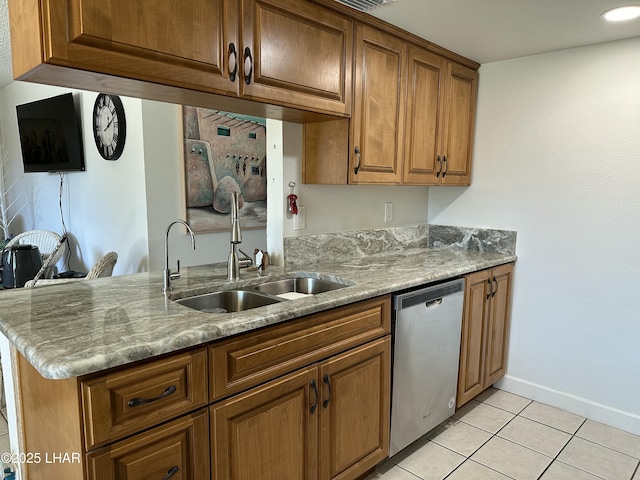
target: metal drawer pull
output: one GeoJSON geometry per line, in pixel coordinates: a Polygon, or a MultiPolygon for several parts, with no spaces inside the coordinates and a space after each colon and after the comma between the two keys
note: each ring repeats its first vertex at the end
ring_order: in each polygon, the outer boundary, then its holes
{"type": "Polygon", "coordinates": [[[327,385],[328,389],[328,396],[326,400],[324,400],[323,404],[323,408],[327,408],[329,404],[331,397],[331,389],[330,380],[327,374],[326,373],[323,377],[323,382],[327,385]]]}
{"type": "Polygon", "coordinates": [[[438,166],[438,170],[436,173],[436,178],[440,178],[439,177],[442,171],[442,164],[441,157],[439,154],[437,157],[438,166]]]}
{"type": "Polygon", "coordinates": [[[175,466],[168,470],[166,475],[164,476],[162,480],[167,480],[174,476],[179,470],[179,466],[175,466]]]}
{"type": "Polygon", "coordinates": [[[315,413],[318,403],[318,392],[315,380],[313,378],[310,383],[310,385],[315,395],[314,403],[312,404],[310,408],[310,412],[311,414],[315,413]]]}
{"type": "Polygon", "coordinates": [[[498,287],[499,285],[495,276],[494,274],[493,279],[494,284],[495,282],[495,290],[493,290],[491,296],[494,297],[498,290],[498,287]]]}
{"type": "Polygon", "coordinates": [[[231,82],[235,82],[238,68],[237,55],[236,47],[234,43],[229,43],[229,66],[228,64],[229,71],[229,78],[231,82]]]}
{"type": "Polygon", "coordinates": [[[245,74],[244,79],[246,85],[251,85],[251,79],[253,71],[253,60],[250,48],[246,47],[244,51],[244,70],[245,74]]]}
{"type": "Polygon", "coordinates": [[[359,171],[361,164],[361,154],[360,150],[358,146],[356,146],[354,151],[357,157],[357,164],[354,168],[354,174],[357,175],[359,171]]]}
{"type": "Polygon", "coordinates": [[[489,279],[491,278],[487,279],[488,286],[490,290],[489,293],[488,292],[486,298],[488,301],[490,297],[491,298],[493,291],[493,285],[491,279],[489,279]]]}
{"type": "MultiPolygon", "coordinates": [[[[129,401],[128,404],[129,407],[134,407],[145,404],[157,401],[163,399],[176,392],[177,390],[176,386],[172,385],[166,389],[162,394],[156,397],[148,399],[139,398],[135,398],[129,401]]],[[[170,477],[165,477],[168,478],[170,477]]]]}

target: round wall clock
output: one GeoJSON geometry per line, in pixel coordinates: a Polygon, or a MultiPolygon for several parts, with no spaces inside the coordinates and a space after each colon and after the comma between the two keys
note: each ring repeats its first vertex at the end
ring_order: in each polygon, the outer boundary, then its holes
{"type": "Polygon", "coordinates": [[[100,93],[95,100],[93,111],[93,121],[94,137],[97,148],[103,158],[107,160],[117,160],[121,155],[124,149],[126,134],[126,119],[123,104],[118,96],[100,93]]]}

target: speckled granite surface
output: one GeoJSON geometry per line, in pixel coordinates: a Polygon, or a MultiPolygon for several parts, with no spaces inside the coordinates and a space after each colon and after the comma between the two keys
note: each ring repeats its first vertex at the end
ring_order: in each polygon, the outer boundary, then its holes
{"type": "Polygon", "coordinates": [[[306,265],[322,262],[328,259],[337,260],[363,257],[384,252],[401,251],[408,248],[415,248],[428,247],[428,234],[429,226],[425,224],[408,226],[321,234],[290,237],[284,237],[284,254],[287,267],[306,265]]]}
{"type": "Polygon", "coordinates": [[[516,250],[516,239],[517,235],[515,231],[461,227],[453,226],[429,225],[428,242],[428,247],[451,247],[490,252],[514,254],[516,250]]]}
{"type": "Polygon", "coordinates": [[[310,297],[282,302],[237,313],[220,314],[202,313],[177,304],[165,298],[161,291],[161,272],[155,272],[99,279],[37,288],[0,291],[0,330],[19,351],[47,378],[68,378],[91,373],[204,343],[346,304],[453,277],[516,260],[516,255],[447,248],[406,248],[402,250],[331,262],[318,262],[306,268],[270,268],[267,276],[259,276],[254,272],[242,271],[240,282],[226,283],[226,264],[183,268],[182,278],[174,282],[173,299],[194,294],[253,285],[302,273],[347,282],[350,286],[310,297]]]}

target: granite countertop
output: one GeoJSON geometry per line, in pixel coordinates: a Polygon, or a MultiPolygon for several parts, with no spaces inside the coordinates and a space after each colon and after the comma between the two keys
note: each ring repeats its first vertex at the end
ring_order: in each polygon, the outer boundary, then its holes
{"type": "Polygon", "coordinates": [[[335,262],[318,262],[307,268],[270,267],[266,274],[241,270],[241,281],[230,283],[226,281],[226,264],[210,265],[182,268],[182,278],[174,282],[170,299],[166,299],[161,290],[162,280],[160,272],[143,273],[34,288],[0,291],[0,330],[8,339],[44,377],[54,379],[76,377],[205,343],[265,326],[362,300],[453,277],[517,260],[514,254],[485,252],[451,248],[416,248],[335,262]],[[286,301],[237,313],[216,314],[199,312],[175,303],[170,300],[189,295],[240,287],[293,276],[300,273],[339,279],[351,285],[344,288],[304,298],[286,301]]]}

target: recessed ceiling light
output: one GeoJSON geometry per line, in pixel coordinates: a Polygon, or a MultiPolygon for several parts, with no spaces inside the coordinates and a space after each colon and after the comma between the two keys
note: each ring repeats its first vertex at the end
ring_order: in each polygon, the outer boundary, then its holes
{"type": "Polygon", "coordinates": [[[634,19],[640,17],[640,6],[637,5],[618,7],[607,11],[602,14],[602,17],[609,21],[615,22],[620,21],[624,21],[634,19]]]}

